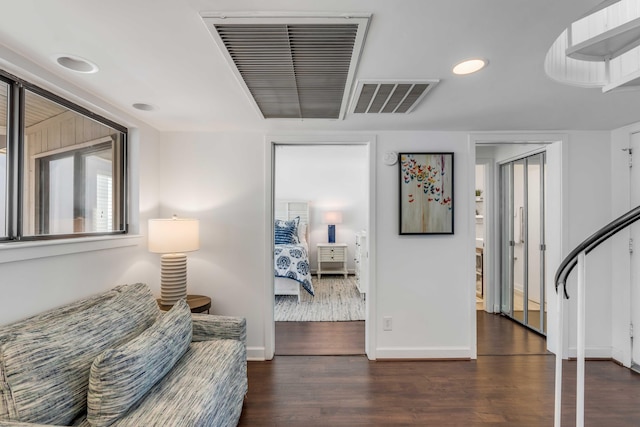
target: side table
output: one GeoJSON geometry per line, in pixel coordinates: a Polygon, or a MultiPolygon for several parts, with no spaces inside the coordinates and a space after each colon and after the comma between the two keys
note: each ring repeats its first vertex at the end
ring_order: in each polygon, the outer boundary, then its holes
{"type": "Polygon", "coordinates": [[[342,274],[346,278],[348,273],[347,268],[347,243],[317,243],[317,275],[319,280],[322,274],[342,274]],[[334,264],[340,264],[339,267],[327,269],[327,263],[334,264]]]}
{"type": "MultiPolygon", "coordinates": [[[[187,295],[187,299],[186,301],[190,308],[192,313],[202,313],[206,311],[208,315],[211,307],[211,298],[206,296],[198,295],[187,295]]],[[[165,305],[161,304],[161,300],[157,299],[158,307],[163,311],[167,311],[171,309],[172,305],[165,305]]]]}

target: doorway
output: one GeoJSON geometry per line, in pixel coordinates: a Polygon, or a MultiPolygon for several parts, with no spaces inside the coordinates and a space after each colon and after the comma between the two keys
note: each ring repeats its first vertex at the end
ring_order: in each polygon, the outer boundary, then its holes
{"type": "Polygon", "coordinates": [[[543,335],[547,333],[547,307],[545,287],[546,264],[545,223],[546,154],[542,152],[505,163],[500,166],[501,270],[501,313],[543,335]]]}
{"type": "Polygon", "coordinates": [[[367,274],[359,274],[358,263],[364,261],[357,256],[368,254],[368,245],[362,243],[369,227],[369,203],[368,146],[360,144],[290,144],[274,144],[273,183],[274,217],[276,222],[297,220],[302,231],[298,237],[305,247],[309,272],[308,279],[310,286],[302,286],[292,282],[290,272],[281,270],[279,260],[286,249],[280,246],[276,235],[276,260],[274,285],[275,355],[328,355],[365,354],[365,318],[367,295],[367,274]]]}

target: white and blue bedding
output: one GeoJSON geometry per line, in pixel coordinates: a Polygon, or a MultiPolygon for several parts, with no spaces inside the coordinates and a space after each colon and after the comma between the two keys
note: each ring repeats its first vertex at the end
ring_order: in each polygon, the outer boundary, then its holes
{"type": "Polygon", "coordinates": [[[275,276],[288,278],[293,280],[299,282],[306,291],[313,296],[314,291],[311,279],[308,252],[304,246],[297,244],[276,244],[274,251],[275,276]]]}

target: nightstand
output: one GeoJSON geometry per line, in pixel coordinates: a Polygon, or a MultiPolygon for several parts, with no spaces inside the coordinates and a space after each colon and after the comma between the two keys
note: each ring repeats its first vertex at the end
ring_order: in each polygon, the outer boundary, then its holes
{"type": "MultiPolygon", "coordinates": [[[[187,295],[187,303],[189,306],[192,313],[201,313],[205,312],[209,313],[211,305],[211,298],[206,296],[198,295],[187,295]]],[[[167,311],[171,309],[173,305],[162,305],[159,299],[157,299],[158,307],[163,311],[167,311]]]]}
{"type": "Polygon", "coordinates": [[[347,275],[347,244],[343,243],[317,243],[317,275],[319,280],[322,274],[343,274],[346,279],[347,275]]]}

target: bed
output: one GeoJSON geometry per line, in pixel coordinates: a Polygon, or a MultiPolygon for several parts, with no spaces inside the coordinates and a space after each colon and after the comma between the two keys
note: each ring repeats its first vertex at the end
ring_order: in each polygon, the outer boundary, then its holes
{"type": "Polygon", "coordinates": [[[302,292],[307,292],[313,296],[314,292],[310,273],[308,236],[309,212],[308,201],[296,201],[276,200],[274,213],[275,219],[274,228],[276,244],[274,246],[274,295],[292,295],[297,297],[298,303],[302,292]],[[290,228],[295,228],[293,233],[290,228]]]}

